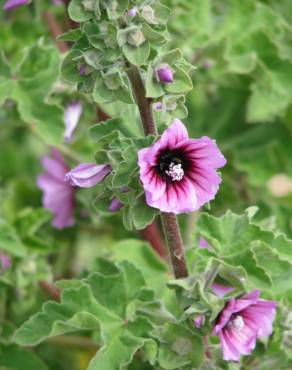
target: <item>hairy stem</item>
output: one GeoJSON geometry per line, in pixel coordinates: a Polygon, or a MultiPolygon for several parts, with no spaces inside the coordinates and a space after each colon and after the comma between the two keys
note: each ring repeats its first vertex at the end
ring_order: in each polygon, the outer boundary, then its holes
{"type": "Polygon", "coordinates": [[[144,85],[138,68],[133,65],[128,69],[127,74],[132,86],[137,105],[138,106],[145,135],[157,135],[157,131],[152,112],[151,102],[151,98],[146,98],[146,93],[144,85]]]}
{"type": "Polygon", "coordinates": [[[172,213],[163,213],[162,211],[161,216],[164,232],[168,247],[174,274],[176,278],[183,278],[188,276],[188,274],[184,254],[184,247],[176,215],[172,213]]]}
{"type": "MultiPolygon", "coordinates": [[[[161,215],[164,233],[167,244],[174,273],[176,278],[182,278],[188,276],[184,253],[184,248],[179,227],[177,220],[176,215],[171,213],[162,213],[161,215]]],[[[137,67],[132,65],[128,70],[127,74],[131,84],[137,105],[138,106],[145,135],[157,135],[157,130],[153,116],[151,104],[151,99],[146,97],[145,87],[139,70],[137,67]]]]}

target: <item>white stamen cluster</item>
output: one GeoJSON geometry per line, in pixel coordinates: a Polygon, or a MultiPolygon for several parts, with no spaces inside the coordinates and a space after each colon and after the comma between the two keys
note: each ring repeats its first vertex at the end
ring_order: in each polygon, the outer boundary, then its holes
{"type": "Polygon", "coordinates": [[[244,328],[245,324],[243,319],[242,316],[238,315],[235,319],[230,322],[231,326],[232,326],[236,329],[238,330],[242,330],[244,328]]]}
{"type": "Polygon", "coordinates": [[[170,177],[172,181],[181,181],[184,176],[184,171],[181,164],[176,164],[172,162],[171,163],[169,166],[169,169],[164,172],[170,177]]]}

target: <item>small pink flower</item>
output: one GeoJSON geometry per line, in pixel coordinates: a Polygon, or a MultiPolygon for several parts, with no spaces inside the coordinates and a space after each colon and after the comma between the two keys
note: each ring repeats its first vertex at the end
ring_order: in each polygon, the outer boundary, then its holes
{"type": "Polygon", "coordinates": [[[58,229],[62,229],[73,225],[75,222],[73,215],[74,209],[74,189],[65,180],[65,175],[69,170],[64,161],[60,153],[54,148],[51,153],[51,157],[45,155],[41,160],[42,164],[45,170],[46,171],[37,177],[37,185],[43,192],[43,207],[49,210],[53,213],[54,217],[52,221],[53,226],[58,229]]]}
{"type": "Polygon", "coordinates": [[[199,139],[189,139],[186,128],[180,120],[175,119],[171,125],[156,143],[150,147],[142,149],[138,153],[138,162],[140,169],[140,178],[145,190],[147,204],[152,207],[157,208],[164,212],[180,213],[194,211],[214,198],[218,190],[221,179],[216,170],[226,164],[226,160],[222,154],[214,141],[207,137],[203,137],[199,139]]]}
{"type": "Polygon", "coordinates": [[[27,5],[29,2],[29,0],[8,0],[4,3],[3,8],[5,10],[9,10],[23,5],[27,5]]]}
{"type": "Polygon", "coordinates": [[[0,252],[0,271],[4,271],[3,272],[10,268],[11,264],[11,260],[9,256],[7,254],[0,252]]]}
{"type": "Polygon", "coordinates": [[[121,203],[115,196],[111,201],[110,205],[109,206],[109,211],[112,212],[116,212],[121,208],[123,207],[123,203],[121,203]]]}
{"type": "Polygon", "coordinates": [[[64,117],[65,125],[65,130],[64,137],[65,141],[69,141],[72,139],[72,135],[77,126],[82,113],[83,108],[81,103],[77,101],[78,102],[70,103],[65,109],[64,117]]]}
{"type": "Polygon", "coordinates": [[[198,244],[201,249],[205,249],[212,250],[212,248],[208,242],[202,237],[199,237],[199,241],[198,244]]]}
{"type": "Polygon", "coordinates": [[[111,166],[106,164],[98,165],[95,163],[82,163],[65,174],[65,180],[69,182],[71,186],[76,186],[80,187],[87,188],[94,186],[98,183],[102,181],[111,171],[111,166]]]}
{"type": "Polygon", "coordinates": [[[271,335],[272,331],[272,324],[275,317],[277,302],[258,299],[260,292],[261,291],[255,290],[237,299],[233,298],[229,300],[219,316],[213,331],[213,335],[219,335],[224,360],[229,361],[239,361],[241,354],[245,355],[249,355],[255,347],[257,338],[271,335]]]}

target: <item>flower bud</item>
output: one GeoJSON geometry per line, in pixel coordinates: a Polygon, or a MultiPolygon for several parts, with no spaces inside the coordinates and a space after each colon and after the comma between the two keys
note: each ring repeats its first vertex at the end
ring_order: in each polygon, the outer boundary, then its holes
{"type": "Polygon", "coordinates": [[[163,106],[162,102],[157,102],[153,104],[153,109],[156,111],[161,111],[163,106]]]}
{"type": "Polygon", "coordinates": [[[130,17],[135,17],[137,13],[137,7],[132,7],[134,8],[129,9],[127,13],[127,16],[130,17]]]}
{"type": "Polygon", "coordinates": [[[129,32],[127,39],[127,42],[131,45],[135,47],[138,47],[143,44],[146,40],[145,36],[144,35],[140,29],[136,29],[129,32]]]}
{"type": "Polygon", "coordinates": [[[162,64],[164,65],[160,65],[157,69],[156,67],[156,78],[158,82],[166,84],[168,83],[172,83],[174,80],[173,74],[172,70],[168,64],[162,64]]]}
{"type": "Polygon", "coordinates": [[[199,329],[200,329],[203,324],[204,324],[205,320],[205,316],[202,314],[200,314],[195,318],[194,323],[195,327],[199,329]]]}
{"type": "Polygon", "coordinates": [[[81,163],[65,175],[65,180],[69,182],[71,186],[76,186],[80,187],[87,188],[94,186],[98,183],[102,181],[111,171],[111,166],[106,164],[98,165],[94,164],[96,163],[81,163]]]}
{"type": "Polygon", "coordinates": [[[77,126],[83,110],[82,104],[81,103],[77,101],[78,102],[73,102],[68,105],[65,109],[64,115],[65,127],[64,139],[68,142],[72,139],[72,136],[73,132],[77,126]]]}
{"type": "Polygon", "coordinates": [[[141,13],[142,17],[148,22],[150,23],[157,24],[156,17],[155,19],[155,14],[154,10],[151,6],[147,5],[142,8],[141,13]]]}
{"type": "Polygon", "coordinates": [[[86,64],[82,64],[79,68],[79,74],[83,76],[84,75],[86,74],[86,64]]]}
{"type": "Polygon", "coordinates": [[[122,209],[123,204],[124,203],[122,203],[115,197],[114,197],[111,202],[109,206],[109,211],[112,212],[117,212],[121,207],[122,209]]]}
{"type": "Polygon", "coordinates": [[[83,0],[82,3],[83,8],[87,11],[94,11],[95,9],[95,0],[83,0]]]}

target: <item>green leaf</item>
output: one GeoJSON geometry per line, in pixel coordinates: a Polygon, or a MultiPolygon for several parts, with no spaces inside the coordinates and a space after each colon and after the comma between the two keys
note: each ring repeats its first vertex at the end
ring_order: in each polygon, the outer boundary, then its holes
{"type": "Polygon", "coordinates": [[[82,6],[83,1],[81,0],[71,0],[71,1],[68,7],[68,13],[71,19],[76,22],[84,22],[90,20],[92,17],[93,19],[93,12],[91,11],[87,11],[83,5],[82,6]]]}
{"type": "Polygon", "coordinates": [[[131,63],[137,66],[141,66],[141,65],[145,64],[150,54],[150,45],[148,41],[145,41],[143,44],[138,47],[135,47],[128,44],[125,44],[122,49],[125,56],[128,60],[131,63]]]}
{"type": "Polygon", "coordinates": [[[82,34],[80,28],[76,28],[78,29],[73,29],[66,32],[57,37],[57,40],[64,41],[76,41],[80,38],[82,34]]]}
{"type": "Polygon", "coordinates": [[[26,349],[20,348],[18,346],[11,344],[13,345],[0,345],[0,363],[1,369],[3,365],[3,367],[15,370],[48,370],[47,366],[37,355],[30,351],[26,349]]]}
{"type": "Polygon", "coordinates": [[[25,346],[33,346],[50,337],[79,330],[97,330],[101,327],[109,336],[118,330],[122,323],[121,319],[97,302],[89,285],[84,284],[77,289],[67,289],[62,294],[61,303],[52,302],[48,302],[44,304],[41,312],[34,315],[15,332],[14,340],[17,344],[25,346]]]}
{"type": "Polygon", "coordinates": [[[5,221],[0,219],[0,249],[1,249],[16,257],[24,257],[26,254],[26,249],[22,243],[14,228],[5,221]]]}
{"type": "Polygon", "coordinates": [[[167,84],[166,83],[164,87],[167,92],[172,93],[185,93],[191,90],[193,87],[192,81],[188,74],[182,69],[177,67],[175,70],[174,77],[174,81],[171,83],[167,84]]]}
{"type": "Polygon", "coordinates": [[[137,198],[134,204],[131,208],[131,210],[133,221],[134,227],[138,230],[144,229],[145,227],[153,222],[155,218],[159,213],[160,212],[156,209],[148,206],[145,199],[145,195],[143,194],[137,198]]]}
{"type": "Polygon", "coordinates": [[[161,336],[162,344],[159,350],[158,362],[162,368],[168,370],[177,369],[186,365],[190,365],[196,368],[203,362],[204,356],[203,343],[201,338],[197,336],[193,332],[178,324],[169,323],[164,326],[163,331],[161,336]]]}

